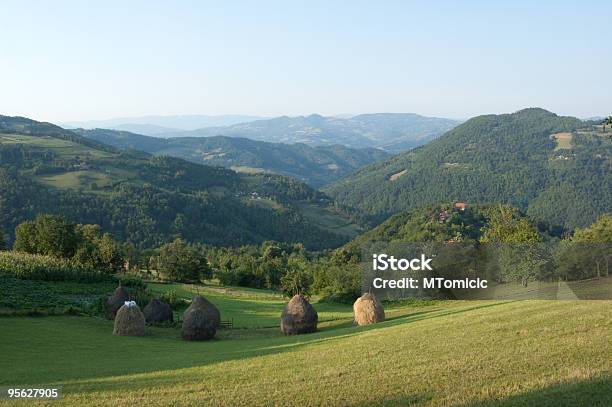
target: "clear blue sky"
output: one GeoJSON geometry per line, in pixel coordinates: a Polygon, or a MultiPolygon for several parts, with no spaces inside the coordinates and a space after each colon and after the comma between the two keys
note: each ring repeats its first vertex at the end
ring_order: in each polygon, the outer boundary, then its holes
{"type": "Polygon", "coordinates": [[[414,112],[429,115],[463,118],[485,113],[511,112],[527,106],[540,106],[559,113],[583,117],[612,113],[611,73],[612,69],[612,1],[507,1],[504,6],[492,1],[413,1],[279,1],[219,2],[183,1],[99,1],[20,1],[4,0],[0,5],[0,114],[21,115],[55,122],[152,114],[216,114],[293,115],[314,113],[331,114],[378,112],[414,112]]]}

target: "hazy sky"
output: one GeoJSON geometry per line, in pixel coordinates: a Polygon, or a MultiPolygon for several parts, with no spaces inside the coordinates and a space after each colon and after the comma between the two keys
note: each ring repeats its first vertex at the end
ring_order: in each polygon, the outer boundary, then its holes
{"type": "Polygon", "coordinates": [[[55,122],[153,114],[242,114],[265,115],[332,114],[378,112],[414,112],[429,115],[463,118],[485,113],[509,112],[535,105],[561,114],[585,116],[612,114],[611,74],[612,70],[612,1],[507,1],[505,6],[492,1],[411,2],[407,1],[255,1],[243,2],[163,1],[97,1],[1,1],[0,8],[0,114],[19,115],[55,122]]]}

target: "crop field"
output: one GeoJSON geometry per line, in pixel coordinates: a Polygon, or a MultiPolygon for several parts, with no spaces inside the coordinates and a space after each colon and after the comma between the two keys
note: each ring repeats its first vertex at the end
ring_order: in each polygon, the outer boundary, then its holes
{"type": "Polygon", "coordinates": [[[233,318],[236,328],[219,330],[216,339],[208,342],[183,342],[178,328],[149,327],[145,338],[112,336],[112,321],[89,317],[54,316],[46,317],[0,317],[0,385],[63,385],[63,399],[52,404],[78,406],[87,403],[98,405],[228,405],[341,405],[364,406],[373,404],[410,406],[608,406],[612,404],[612,301],[452,301],[400,303],[387,307],[387,321],[363,328],[352,325],[351,306],[314,303],[321,321],[318,333],[289,337],[281,336],[278,327],[278,318],[285,299],[270,291],[174,284],[150,284],[154,292],[174,291],[181,297],[190,297],[194,291],[204,295],[219,307],[223,319],[233,318]]]}

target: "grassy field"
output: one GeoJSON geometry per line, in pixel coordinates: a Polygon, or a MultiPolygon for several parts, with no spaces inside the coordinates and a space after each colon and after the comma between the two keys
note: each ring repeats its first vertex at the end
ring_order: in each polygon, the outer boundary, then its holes
{"type": "Polygon", "coordinates": [[[48,136],[34,136],[10,134],[0,134],[0,144],[24,144],[37,147],[54,152],[60,158],[73,158],[76,156],[98,158],[108,158],[114,155],[105,151],[87,147],[70,141],[48,136]]]}
{"type": "Polygon", "coordinates": [[[557,133],[552,135],[552,136],[555,140],[557,144],[555,148],[555,150],[566,149],[571,149],[572,147],[572,138],[573,138],[572,134],[567,132],[562,132],[564,133],[557,133]]]}
{"type": "MultiPolygon", "coordinates": [[[[64,398],[52,405],[229,405],[318,405],[505,406],[612,406],[612,301],[475,301],[471,302],[451,301],[419,305],[398,305],[387,310],[388,321],[371,327],[352,326],[348,305],[326,311],[324,304],[315,304],[323,318],[319,333],[283,338],[276,327],[270,328],[221,330],[214,341],[195,343],[182,342],[177,328],[149,328],[147,337],[113,337],[111,321],[86,317],[0,318],[0,385],[42,384],[63,386],[64,398]],[[337,319],[326,319],[326,313],[338,315],[337,319]]],[[[240,324],[263,327],[277,319],[283,300],[273,293],[256,291],[210,288],[203,292],[221,308],[223,319],[232,314],[240,324]]],[[[194,286],[157,286],[152,288],[159,292],[170,288],[189,296],[194,286]]]]}
{"type": "Polygon", "coordinates": [[[59,188],[70,188],[74,189],[82,187],[87,187],[94,181],[100,188],[110,184],[111,178],[106,174],[100,171],[83,170],[85,171],[75,171],[67,172],[55,175],[43,176],[37,177],[46,184],[59,188]]]}
{"type": "Polygon", "coordinates": [[[299,211],[312,222],[327,230],[350,237],[355,237],[360,231],[358,226],[349,220],[340,217],[328,208],[305,203],[298,206],[299,211]]]}

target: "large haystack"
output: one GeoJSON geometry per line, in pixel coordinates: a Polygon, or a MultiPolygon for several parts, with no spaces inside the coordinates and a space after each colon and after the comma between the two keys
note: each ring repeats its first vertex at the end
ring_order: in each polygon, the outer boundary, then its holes
{"type": "Polygon", "coordinates": [[[385,316],[384,309],[382,305],[372,293],[365,293],[355,301],[353,308],[354,312],[354,320],[359,325],[367,325],[385,321],[385,316]]]}
{"type": "Polygon", "coordinates": [[[154,323],[173,322],[173,315],[171,307],[166,303],[158,299],[153,299],[144,307],[143,312],[144,316],[147,323],[154,323]]]}
{"type": "Polygon", "coordinates": [[[124,305],[124,303],[130,299],[128,291],[124,287],[120,286],[115,289],[115,290],[111,296],[107,298],[106,305],[106,315],[107,319],[114,319],[118,310],[124,305]]]}
{"type": "Polygon", "coordinates": [[[281,315],[281,332],[286,335],[291,335],[315,332],[317,328],[318,315],[310,303],[301,295],[295,295],[286,305],[281,315]]]}
{"type": "Polygon", "coordinates": [[[182,331],[182,339],[194,341],[212,339],[215,335],[220,322],[220,312],[215,306],[203,297],[197,295],[192,301],[191,305],[187,308],[183,316],[182,331]]]}
{"type": "Polygon", "coordinates": [[[132,301],[126,301],[124,305],[120,307],[116,314],[113,333],[114,335],[125,336],[143,336],[145,333],[145,318],[139,307],[132,301]]]}

